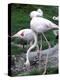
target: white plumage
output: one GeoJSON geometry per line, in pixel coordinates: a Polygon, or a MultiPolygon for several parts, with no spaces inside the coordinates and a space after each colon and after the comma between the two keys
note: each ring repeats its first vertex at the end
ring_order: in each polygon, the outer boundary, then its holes
{"type": "Polygon", "coordinates": [[[44,18],[40,17],[33,17],[30,23],[30,26],[32,30],[38,33],[41,33],[54,28],[58,28],[58,26],[52,22],[44,18]]]}

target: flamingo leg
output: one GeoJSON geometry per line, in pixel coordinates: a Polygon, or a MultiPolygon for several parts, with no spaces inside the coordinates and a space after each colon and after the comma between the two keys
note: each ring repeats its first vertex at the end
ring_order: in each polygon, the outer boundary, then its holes
{"type": "Polygon", "coordinates": [[[37,43],[36,47],[37,49],[37,53],[39,53],[39,47],[37,43]]]}
{"type": "Polygon", "coordinates": [[[47,43],[49,48],[51,48],[51,46],[49,42],[43,32],[42,34],[45,39],[47,43]]]}
{"type": "Polygon", "coordinates": [[[47,70],[48,58],[48,53],[46,59],[45,63],[43,75],[45,75],[47,70]]]}
{"type": "MultiPolygon", "coordinates": [[[[45,74],[47,70],[48,58],[48,53],[46,59],[45,63],[43,75],[45,74]]],[[[46,37],[43,33],[42,33],[47,43],[49,48],[51,48],[51,46],[46,37]]]]}
{"type": "MultiPolygon", "coordinates": [[[[40,51],[42,50],[42,36],[41,34],[40,46],[39,52],[40,51]]],[[[41,61],[41,54],[40,52],[39,58],[41,61]]]]}
{"type": "Polygon", "coordinates": [[[37,43],[36,47],[37,51],[37,56],[39,60],[39,58],[40,52],[38,42],[38,33],[37,35],[37,43]]]}
{"type": "Polygon", "coordinates": [[[42,34],[41,36],[41,45],[40,43],[41,47],[40,45],[40,50],[42,50],[42,34]]]}
{"type": "Polygon", "coordinates": [[[39,59],[39,70],[41,70],[40,66],[41,66],[40,62],[41,60],[41,56],[42,44],[42,34],[41,37],[40,44],[40,48],[39,59]]]}
{"type": "Polygon", "coordinates": [[[30,41],[30,46],[32,46],[32,45],[34,41],[32,41],[34,40],[30,41]]]}

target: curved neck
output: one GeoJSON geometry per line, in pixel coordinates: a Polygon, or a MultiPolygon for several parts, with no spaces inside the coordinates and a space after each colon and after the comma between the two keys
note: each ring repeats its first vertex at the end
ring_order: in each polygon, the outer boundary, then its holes
{"type": "Polygon", "coordinates": [[[28,55],[31,50],[37,45],[37,35],[34,31],[33,33],[34,39],[34,43],[28,50],[26,55],[26,59],[29,60],[28,55]]]}

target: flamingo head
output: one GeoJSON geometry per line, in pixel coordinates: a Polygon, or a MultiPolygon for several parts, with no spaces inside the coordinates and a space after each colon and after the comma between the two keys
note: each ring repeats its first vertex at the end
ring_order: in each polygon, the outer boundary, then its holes
{"type": "Polygon", "coordinates": [[[41,9],[37,9],[37,12],[39,12],[41,17],[43,16],[43,11],[41,9]]]}
{"type": "Polygon", "coordinates": [[[12,38],[17,37],[23,39],[24,35],[24,32],[20,32],[16,33],[16,34],[12,36],[12,38]]]}

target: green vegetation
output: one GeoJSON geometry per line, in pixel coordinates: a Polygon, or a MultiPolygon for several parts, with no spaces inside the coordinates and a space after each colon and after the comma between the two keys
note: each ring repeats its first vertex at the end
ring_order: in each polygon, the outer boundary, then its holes
{"type": "MultiPolygon", "coordinates": [[[[39,70],[34,68],[31,72],[24,72],[26,73],[17,74],[17,76],[23,76],[36,75],[42,75],[43,71],[44,70],[39,71],[39,70]]],[[[48,68],[46,74],[47,76],[47,74],[51,74],[56,73],[54,74],[58,73],[58,69],[56,68],[48,68]]]]}

